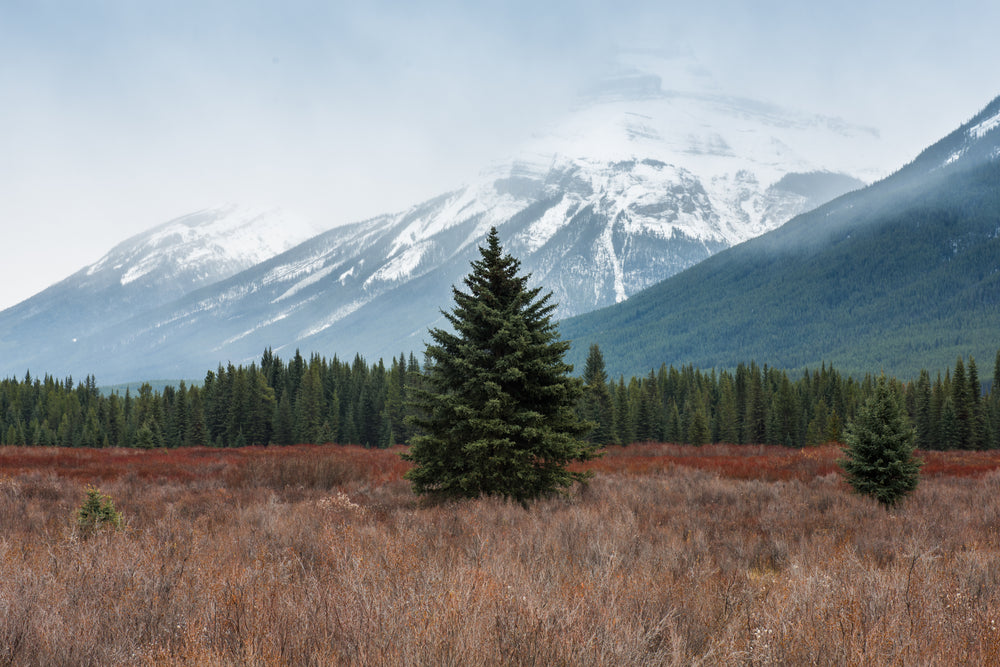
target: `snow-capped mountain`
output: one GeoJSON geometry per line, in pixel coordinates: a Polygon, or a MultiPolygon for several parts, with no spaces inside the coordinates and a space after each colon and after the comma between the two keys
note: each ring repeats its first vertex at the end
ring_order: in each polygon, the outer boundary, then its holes
{"type": "Polygon", "coordinates": [[[0,313],[0,353],[5,359],[4,370],[11,374],[29,367],[60,370],[66,357],[80,341],[124,319],[134,317],[185,295],[196,289],[218,282],[284,251],[313,236],[320,230],[311,223],[279,210],[258,211],[234,205],[199,211],[167,222],[120,243],[98,261],[25,301],[0,313]]]}
{"type": "MultiPolygon", "coordinates": [[[[777,368],[817,368],[822,364],[859,377],[877,368],[894,377],[917,379],[921,369],[947,368],[958,357],[992,360],[996,354],[1000,315],[1000,103],[999,96],[965,124],[918,155],[912,162],[884,179],[791,220],[779,228],[716,255],[688,271],[668,279],[618,305],[562,321],[562,335],[600,345],[610,374],[637,374],[663,363],[726,368],[751,360],[777,368]]],[[[586,345],[573,348],[568,361],[581,363],[587,353],[586,345]]]]}
{"type": "Polygon", "coordinates": [[[78,281],[79,287],[85,288],[117,283],[123,287],[134,285],[145,295],[151,289],[160,290],[170,297],[179,296],[199,287],[221,280],[283,252],[322,231],[314,224],[279,210],[259,211],[230,205],[220,208],[201,211],[172,220],[121,243],[96,263],[84,269],[85,276],[78,281]]]}
{"type": "Polygon", "coordinates": [[[97,373],[103,382],[155,377],[196,377],[222,360],[242,362],[257,358],[265,346],[290,355],[296,347],[308,352],[375,357],[421,350],[428,326],[441,324],[439,309],[450,307],[452,285],[459,284],[488,228],[496,225],[506,248],[558,302],[557,317],[565,317],[615,303],[730,246],[774,228],[796,215],[863,184],[851,174],[872,177],[858,160],[875,150],[878,134],[835,119],[799,114],[758,102],[728,97],[695,82],[673,62],[634,53],[631,62],[588,92],[572,112],[466,186],[396,214],[330,230],[257,264],[248,253],[286,235],[272,230],[257,240],[230,245],[230,233],[218,224],[196,244],[198,225],[175,221],[121,245],[100,262],[56,286],[81,303],[74,313],[42,294],[0,315],[1,372],[22,372],[27,367],[59,373],[97,373]],[[59,335],[34,346],[24,312],[58,318],[59,335]],[[226,258],[247,257],[243,266],[210,259],[214,247],[227,250],[226,258]],[[114,295],[125,307],[111,306],[96,293],[114,295]],[[102,293],[90,284],[115,285],[102,293]],[[210,265],[230,275],[209,275],[210,265]]]}

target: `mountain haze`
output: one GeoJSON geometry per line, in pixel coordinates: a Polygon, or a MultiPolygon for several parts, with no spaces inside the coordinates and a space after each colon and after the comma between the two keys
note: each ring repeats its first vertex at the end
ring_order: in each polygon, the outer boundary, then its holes
{"type": "MultiPolygon", "coordinates": [[[[808,115],[718,93],[679,63],[637,53],[583,97],[572,113],[465,186],[400,212],[333,229],[277,253],[261,238],[262,256],[240,263],[206,261],[182,232],[154,231],[122,244],[101,261],[0,315],[0,373],[97,374],[104,383],[158,377],[195,377],[219,363],[253,361],[268,346],[287,356],[297,349],[328,355],[386,357],[405,351],[421,352],[427,328],[441,324],[439,309],[450,305],[452,285],[459,284],[488,228],[497,226],[504,246],[559,303],[558,317],[568,317],[614,304],[733,245],[756,236],[840,194],[864,186],[856,175],[869,176],[858,158],[876,149],[878,133],[823,116],[808,115]]],[[[227,249],[224,224],[204,244],[227,249]]]]}
{"type": "Polygon", "coordinates": [[[562,335],[575,341],[574,360],[580,364],[589,344],[598,342],[613,373],[642,374],[662,364],[728,367],[750,360],[789,370],[831,361],[840,370],[855,373],[884,371],[902,377],[914,377],[920,368],[949,368],[959,355],[974,355],[988,374],[1000,342],[1000,101],[999,97],[966,124],[926,150],[897,173],[865,189],[845,195],[766,234],[729,249],[616,305],[562,322],[562,335]]]}

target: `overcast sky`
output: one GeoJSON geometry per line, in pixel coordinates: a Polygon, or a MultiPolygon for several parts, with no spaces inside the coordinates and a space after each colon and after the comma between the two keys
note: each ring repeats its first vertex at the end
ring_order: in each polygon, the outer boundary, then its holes
{"type": "Polygon", "coordinates": [[[0,0],[0,308],[9,307],[94,261],[123,239],[182,214],[227,203],[282,207],[331,226],[403,208],[460,185],[539,128],[557,120],[581,88],[603,72],[620,49],[653,48],[688,54],[705,66],[725,91],[877,128],[892,152],[872,157],[875,169],[892,170],[969,118],[1000,92],[1000,71],[996,49],[1000,4],[992,0],[941,2],[682,1],[629,1],[379,2],[220,0],[0,0]]]}

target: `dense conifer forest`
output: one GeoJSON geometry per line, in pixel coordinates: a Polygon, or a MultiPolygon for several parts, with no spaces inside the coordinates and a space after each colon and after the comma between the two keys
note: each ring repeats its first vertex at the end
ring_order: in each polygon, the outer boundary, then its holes
{"type": "MultiPolygon", "coordinates": [[[[406,443],[412,434],[410,397],[425,375],[413,354],[370,365],[358,355],[350,362],[313,355],[307,359],[297,353],[287,363],[266,349],[259,363],[221,366],[207,373],[202,385],[167,386],[156,392],[147,383],[136,391],[102,393],[92,375],[79,382],[47,376],[0,380],[0,444],[94,447],[133,447],[232,446],[329,442],[377,447],[406,443]]],[[[581,416],[598,424],[588,440],[599,445],[652,441],[683,443],[776,444],[801,447],[842,440],[844,428],[875,387],[871,374],[860,379],[845,375],[828,365],[796,374],[751,362],[721,371],[663,365],[643,377],[607,378],[599,348],[592,346],[584,373],[585,391],[578,408],[581,416]]],[[[1000,449],[1000,391],[994,383],[982,383],[974,358],[960,359],[943,373],[923,370],[915,380],[889,382],[903,397],[921,449],[1000,449]]],[[[992,377],[1000,376],[1000,356],[998,352],[992,377]]]]}

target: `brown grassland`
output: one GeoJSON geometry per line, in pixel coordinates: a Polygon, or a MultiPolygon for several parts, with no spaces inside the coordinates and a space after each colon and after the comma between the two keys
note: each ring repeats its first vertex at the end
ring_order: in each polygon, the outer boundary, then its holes
{"type": "Polygon", "coordinates": [[[399,452],[340,446],[150,451],[0,447],[0,665],[312,665],[367,664],[446,665],[790,664],[909,665],[1000,664],[1000,452],[926,453],[921,486],[901,507],[888,511],[850,491],[836,469],[837,447],[791,450],[772,447],[647,445],[613,449],[590,464],[594,480],[564,497],[538,501],[528,509],[495,499],[443,504],[422,503],[409,490],[399,452]],[[92,483],[113,499],[125,526],[84,536],[72,515],[92,483]]]}

